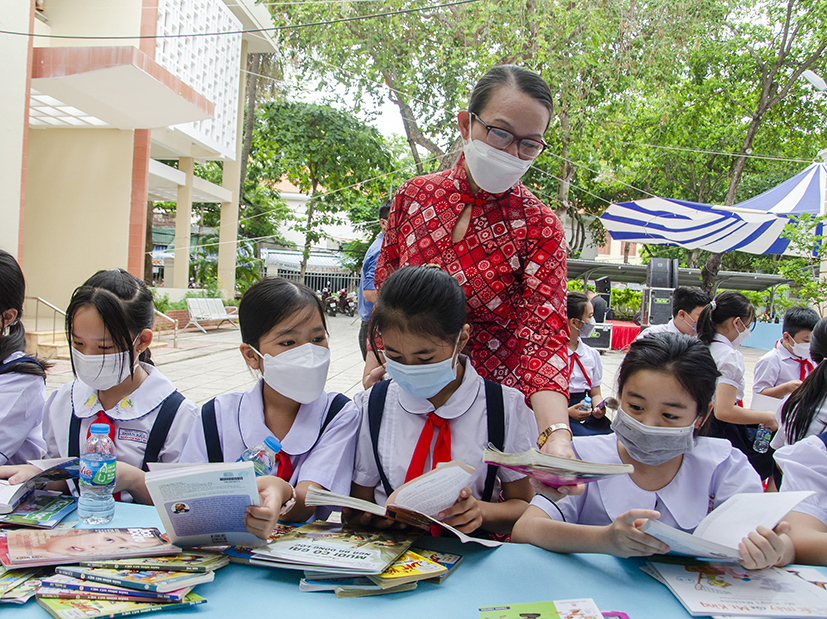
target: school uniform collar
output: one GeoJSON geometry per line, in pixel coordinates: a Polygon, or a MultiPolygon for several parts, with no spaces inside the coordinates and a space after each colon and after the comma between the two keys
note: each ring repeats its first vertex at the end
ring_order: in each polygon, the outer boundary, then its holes
{"type": "MultiPolygon", "coordinates": [[[[292,426],[285,437],[281,441],[283,451],[289,455],[294,456],[304,454],[312,448],[318,438],[323,416],[327,409],[327,394],[323,392],[321,396],[309,404],[301,404],[292,426]]],[[[238,404],[237,417],[240,437],[244,445],[245,449],[262,443],[267,436],[275,436],[266,425],[264,420],[263,379],[260,379],[252,388],[242,394],[238,404]]]]}
{"type": "Polygon", "coordinates": [[[797,362],[808,361],[812,362],[809,356],[803,358],[796,355],[788,350],[783,344],[781,340],[778,340],[775,345],[775,348],[779,357],[783,361],[788,359],[792,359],[797,362]]]}
{"type": "MultiPolygon", "coordinates": [[[[668,485],[656,491],[646,491],[636,485],[629,474],[595,481],[604,509],[612,522],[622,515],[631,503],[635,508],[655,509],[658,500],[667,509],[682,530],[694,530],[709,511],[709,482],[718,464],[725,459],[731,445],[726,441],[696,439],[695,446],[691,452],[686,453],[678,473],[668,485]]],[[[613,434],[581,438],[575,437],[573,445],[579,458],[588,461],[600,461],[609,464],[622,464],[617,448],[617,437],[613,434]]]]}
{"type": "Polygon", "coordinates": [[[675,322],[675,318],[672,318],[667,324],[666,331],[672,333],[679,334],[683,333],[678,328],[675,322]]]}
{"type": "MultiPolygon", "coordinates": [[[[175,391],[175,386],[159,371],[152,365],[141,362],[141,367],[147,372],[148,376],[138,388],[115,405],[112,409],[104,411],[109,418],[120,421],[129,421],[143,417],[154,410],[171,394],[175,391]]],[[[74,412],[77,417],[83,419],[93,416],[103,409],[99,401],[97,390],[85,384],[80,379],[75,379],[72,384],[71,395],[74,412]]]]}
{"type": "Polygon", "coordinates": [[[409,413],[417,415],[426,415],[434,410],[438,417],[449,420],[457,418],[469,410],[477,398],[483,382],[466,355],[461,354],[458,361],[463,363],[465,370],[461,384],[444,405],[436,411],[429,400],[416,398],[406,392],[397,385],[396,392],[398,402],[402,409],[409,413]]]}
{"type": "Polygon", "coordinates": [[[734,350],[734,346],[732,342],[726,337],[719,333],[716,333],[713,339],[713,342],[719,342],[725,344],[734,350]]]}
{"type": "Polygon", "coordinates": [[[579,355],[577,356],[583,359],[585,351],[585,344],[582,340],[582,338],[578,337],[578,344],[574,351],[570,351],[574,354],[579,355]]]}

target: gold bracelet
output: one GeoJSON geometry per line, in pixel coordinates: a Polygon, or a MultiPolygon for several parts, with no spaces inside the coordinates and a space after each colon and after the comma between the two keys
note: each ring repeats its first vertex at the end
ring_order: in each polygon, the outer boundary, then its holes
{"type": "Polygon", "coordinates": [[[568,424],[564,423],[557,423],[551,425],[542,432],[537,439],[537,443],[538,449],[542,449],[543,445],[545,444],[552,433],[556,431],[563,430],[567,431],[573,439],[573,434],[568,424]]]}

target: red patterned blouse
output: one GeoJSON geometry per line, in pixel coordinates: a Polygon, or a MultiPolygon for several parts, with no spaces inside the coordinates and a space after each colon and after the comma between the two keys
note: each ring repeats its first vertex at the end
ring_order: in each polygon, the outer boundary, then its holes
{"type": "Polygon", "coordinates": [[[397,268],[408,265],[439,264],[459,281],[465,291],[471,339],[466,350],[480,375],[521,390],[527,398],[536,391],[549,390],[567,394],[569,377],[567,348],[566,291],[567,268],[564,231],[557,216],[519,182],[508,194],[492,195],[481,190],[472,198],[462,156],[454,169],[411,179],[401,185],[394,198],[384,242],[375,273],[376,287],[397,268]],[[465,237],[458,243],[452,242],[452,231],[467,204],[472,204],[472,216],[465,237]]]}

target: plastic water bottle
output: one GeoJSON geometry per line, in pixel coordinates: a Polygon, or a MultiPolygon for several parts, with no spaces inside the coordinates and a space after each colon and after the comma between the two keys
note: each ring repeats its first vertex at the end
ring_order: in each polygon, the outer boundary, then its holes
{"type": "Polygon", "coordinates": [[[592,409],[592,400],[591,396],[587,394],[581,404],[579,408],[583,411],[591,411],[592,409]]]}
{"type": "Polygon", "coordinates": [[[108,435],[110,427],[104,423],[91,424],[91,433],[84,446],[80,459],[79,479],[80,483],[80,497],[77,510],[79,519],[86,524],[104,524],[110,522],[114,516],[115,506],[113,491],[115,486],[116,462],[113,443],[108,435]]]}
{"type": "Polygon", "coordinates": [[[758,428],[753,444],[753,450],[758,453],[765,453],[768,451],[772,434],[771,431],[762,424],[758,428]]]}
{"type": "Polygon", "coordinates": [[[272,475],[278,466],[277,455],[282,449],[282,445],[276,437],[266,437],[264,442],[255,446],[251,447],[244,451],[238,459],[237,462],[248,461],[253,462],[256,476],[272,475]]]}

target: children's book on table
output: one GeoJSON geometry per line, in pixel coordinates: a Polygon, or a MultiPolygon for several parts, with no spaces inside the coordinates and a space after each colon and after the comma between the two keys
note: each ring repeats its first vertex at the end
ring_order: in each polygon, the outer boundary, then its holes
{"type": "Polygon", "coordinates": [[[193,587],[185,587],[176,591],[162,592],[132,589],[125,587],[88,581],[60,574],[56,574],[43,579],[37,592],[38,596],[46,597],[102,599],[113,601],[144,601],[173,602],[182,601],[193,587]]]}
{"type": "Polygon", "coordinates": [[[208,582],[214,581],[214,571],[195,573],[140,570],[127,570],[73,566],[58,566],[55,571],[60,574],[94,582],[115,585],[132,589],[161,592],[168,592],[208,582]]]}
{"type": "Polygon", "coordinates": [[[37,528],[53,528],[75,509],[77,502],[77,498],[55,491],[36,489],[11,512],[0,516],[0,524],[11,526],[23,526],[37,528]]]}
{"type": "Polygon", "coordinates": [[[603,615],[591,598],[577,599],[533,602],[481,607],[479,609],[479,619],[486,619],[603,619],[603,615]]]}
{"type": "Polygon", "coordinates": [[[81,561],[80,566],[85,567],[94,567],[116,569],[147,570],[191,572],[207,572],[219,569],[229,563],[229,557],[223,554],[211,552],[202,552],[198,551],[166,556],[90,561],[81,561]]]}
{"type": "Polygon", "coordinates": [[[182,601],[169,603],[137,602],[126,602],[102,600],[84,599],[37,598],[38,604],[57,619],[74,619],[78,618],[91,619],[102,617],[111,618],[120,617],[157,611],[166,611],[206,603],[206,599],[194,593],[189,593],[182,601]]]}

